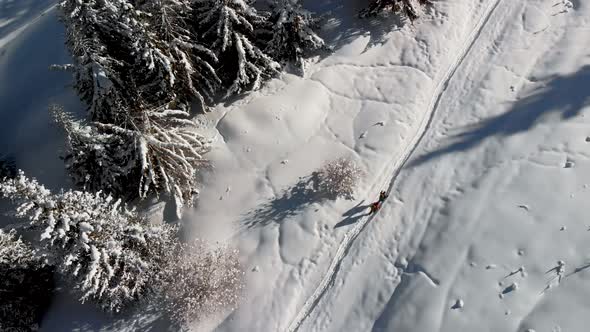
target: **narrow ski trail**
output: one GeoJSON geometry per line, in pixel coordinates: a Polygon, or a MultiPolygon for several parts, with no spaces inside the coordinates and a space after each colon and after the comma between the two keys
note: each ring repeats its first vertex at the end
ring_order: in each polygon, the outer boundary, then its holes
{"type": "MultiPolygon", "coordinates": [[[[400,158],[391,161],[392,166],[379,176],[369,192],[373,192],[377,193],[384,177],[390,174],[387,192],[390,193],[400,172],[406,163],[410,158],[429,129],[442,97],[447,89],[449,83],[453,78],[457,70],[468,55],[492,15],[502,0],[492,0],[480,18],[453,61],[437,84],[432,98],[429,103],[428,110],[423,117],[418,130],[407,145],[400,158]]],[[[310,297],[307,299],[298,313],[289,325],[288,330],[290,332],[297,331],[300,326],[314,309],[327,291],[333,284],[340,269],[341,264],[355,240],[369,222],[375,218],[376,214],[374,214],[358,221],[344,236],[324,276],[310,297]]]]}

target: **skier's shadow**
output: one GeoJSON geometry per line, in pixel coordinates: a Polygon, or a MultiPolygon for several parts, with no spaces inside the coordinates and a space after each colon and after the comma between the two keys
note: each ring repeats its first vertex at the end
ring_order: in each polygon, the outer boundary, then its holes
{"type": "Polygon", "coordinates": [[[370,211],[365,213],[362,212],[367,211],[370,206],[370,204],[363,205],[364,199],[354,207],[349,210],[343,214],[344,219],[335,225],[334,228],[338,228],[356,223],[362,217],[370,215],[370,211]]]}

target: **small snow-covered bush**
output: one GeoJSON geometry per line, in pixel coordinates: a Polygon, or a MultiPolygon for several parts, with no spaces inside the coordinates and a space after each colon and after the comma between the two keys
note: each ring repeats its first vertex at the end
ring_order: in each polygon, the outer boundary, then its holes
{"type": "Polygon", "coordinates": [[[432,4],[430,0],[372,0],[368,7],[361,11],[360,14],[361,17],[366,17],[378,15],[380,12],[390,11],[396,14],[399,14],[407,18],[412,21],[418,18],[419,14],[418,7],[432,4]]]}
{"type": "Polygon", "coordinates": [[[16,235],[14,230],[6,232],[0,229],[0,331],[27,331],[36,330],[44,312],[47,307],[52,296],[53,288],[53,268],[45,263],[41,257],[36,255],[35,251],[24,243],[16,235]]]}
{"type": "Polygon", "coordinates": [[[192,322],[215,312],[236,306],[241,296],[243,288],[243,272],[239,265],[237,251],[224,246],[215,248],[209,247],[205,242],[197,240],[191,243],[178,245],[175,250],[167,251],[167,264],[161,271],[158,290],[154,299],[158,304],[178,326],[185,327],[192,322]]]}
{"type": "Polygon", "coordinates": [[[70,190],[57,194],[53,194],[35,180],[26,177],[21,170],[15,179],[6,179],[0,183],[0,194],[17,203],[16,217],[29,219],[32,230],[36,230],[56,266],[74,285],[82,302],[88,299],[96,300],[105,310],[118,311],[127,304],[138,299],[149,290],[161,266],[164,255],[174,245],[173,228],[167,225],[157,226],[149,225],[134,211],[122,206],[120,200],[115,200],[99,192],[95,194],[70,190]]]}
{"type": "Polygon", "coordinates": [[[323,166],[317,174],[316,185],[319,193],[331,199],[339,198],[354,199],[354,191],[359,179],[362,175],[362,171],[353,160],[345,158],[341,158],[330,162],[323,166]]]}

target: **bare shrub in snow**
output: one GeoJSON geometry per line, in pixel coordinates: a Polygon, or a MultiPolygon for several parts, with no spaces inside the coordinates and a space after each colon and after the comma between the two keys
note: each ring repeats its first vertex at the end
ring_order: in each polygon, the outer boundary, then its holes
{"type": "Polygon", "coordinates": [[[293,63],[301,75],[304,73],[304,58],[322,50],[328,50],[323,39],[314,32],[314,29],[318,28],[319,20],[313,17],[312,13],[302,8],[299,0],[273,0],[271,3],[271,14],[269,20],[270,30],[272,33],[272,38],[266,46],[265,51],[276,59],[279,60],[293,63]]]}
{"type": "Polygon", "coordinates": [[[17,204],[15,216],[29,219],[31,228],[37,232],[58,269],[74,284],[82,302],[89,299],[97,301],[104,309],[118,311],[127,304],[138,299],[149,290],[162,263],[162,258],[172,246],[174,229],[166,225],[158,226],[148,225],[136,212],[121,205],[121,201],[99,193],[93,194],[86,192],[68,190],[54,195],[35,180],[26,178],[21,170],[15,179],[6,179],[0,183],[0,193],[17,204]]]}
{"type": "Polygon", "coordinates": [[[261,46],[258,40],[260,31],[264,28],[266,18],[258,13],[251,5],[252,1],[246,0],[195,0],[193,6],[195,13],[194,21],[197,34],[202,43],[210,45],[212,50],[216,53],[219,60],[218,71],[226,90],[225,97],[250,89],[256,90],[260,87],[263,80],[278,74],[279,65],[268,55],[261,50],[261,46]]]}
{"type": "Polygon", "coordinates": [[[58,124],[64,128],[68,143],[68,153],[66,157],[66,165],[76,184],[92,191],[103,190],[118,197],[131,199],[136,197],[145,198],[151,194],[165,193],[174,198],[177,208],[177,216],[181,216],[182,208],[186,205],[191,207],[198,192],[197,187],[196,174],[200,168],[209,164],[203,155],[210,150],[210,140],[199,134],[195,123],[188,119],[189,115],[186,111],[170,109],[163,107],[140,111],[128,115],[121,124],[110,124],[97,122],[87,125],[73,119],[57,105],[51,109],[58,124]]]}
{"type": "Polygon", "coordinates": [[[240,299],[243,288],[243,272],[239,265],[237,251],[224,247],[211,248],[205,242],[197,240],[191,243],[178,245],[175,250],[168,250],[166,258],[167,263],[161,270],[160,278],[158,282],[158,288],[153,299],[159,307],[166,311],[169,316],[178,326],[185,327],[192,322],[218,311],[235,307],[240,299]]]}
{"type": "Polygon", "coordinates": [[[362,171],[353,160],[345,158],[341,158],[330,162],[325,165],[317,172],[316,179],[317,192],[331,199],[339,198],[354,199],[354,191],[359,179],[362,175],[362,171]]]}
{"type": "Polygon", "coordinates": [[[396,14],[402,15],[412,21],[419,17],[419,12],[418,7],[432,4],[430,0],[372,0],[368,7],[361,11],[360,16],[363,17],[375,16],[382,12],[386,11],[390,11],[396,14]]]}
{"type": "Polygon", "coordinates": [[[0,331],[27,331],[36,330],[52,296],[53,288],[53,268],[45,263],[41,256],[37,255],[35,251],[24,243],[16,235],[14,229],[6,233],[0,228],[0,331]]]}

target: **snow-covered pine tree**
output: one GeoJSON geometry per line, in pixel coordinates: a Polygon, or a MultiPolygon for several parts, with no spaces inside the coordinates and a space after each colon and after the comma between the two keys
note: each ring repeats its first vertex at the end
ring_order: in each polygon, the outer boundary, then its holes
{"type": "Polygon", "coordinates": [[[318,28],[319,20],[312,15],[312,13],[304,9],[298,0],[273,0],[271,3],[271,14],[268,22],[270,26],[269,29],[272,33],[272,38],[268,43],[264,51],[274,58],[283,62],[290,62],[295,65],[300,75],[304,74],[304,58],[320,51],[324,50],[328,50],[323,39],[314,32],[314,29],[318,28]]]}
{"type": "Polygon", "coordinates": [[[86,123],[76,120],[59,106],[51,105],[50,110],[57,124],[64,129],[66,138],[66,150],[63,158],[67,169],[75,185],[86,190],[95,192],[101,190],[126,199],[131,199],[138,196],[138,180],[141,176],[140,169],[137,165],[138,156],[135,150],[136,146],[134,140],[127,137],[110,132],[100,130],[91,123],[86,123]],[[137,190],[129,190],[133,187],[137,190]]]}
{"type": "Polygon", "coordinates": [[[68,36],[68,45],[75,59],[74,69],[76,84],[83,99],[89,103],[91,124],[84,125],[58,112],[57,120],[66,130],[70,151],[68,167],[76,182],[93,191],[103,190],[123,198],[145,197],[151,193],[167,192],[176,199],[178,215],[184,205],[191,205],[196,190],[195,172],[203,163],[202,154],[208,151],[207,140],[195,131],[195,124],[188,119],[188,103],[193,97],[203,102],[212,95],[219,81],[209,61],[215,60],[215,54],[204,47],[191,43],[192,35],[186,24],[190,9],[186,0],[165,0],[141,3],[133,0],[63,0],[61,5],[68,36]],[[141,11],[136,6],[143,8],[148,12],[141,11]]]}
{"type": "Polygon", "coordinates": [[[33,331],[37,329],[43,314],[50,302],[54,286],[53,279],[53,268],[45,263],[43,257],[20,239],[14,230],[6,231],[0,229],[0,331],[33,331]]]}
{"type": "Polygon", "coordinates": [[[192,206],[194,199],[198,193],[196,176],[197,170],[209,164],[203,155],[209,151],[211,141],[198,133],[195,123],[189,119],[188,111],[169,109],[165,106],[141,110],[125,115],[125,121],[119,124],[112,124],[96,122],[87,125],[73,119],[58,106],[53,106],[51,110],[58,124],[64,128],[68,143],[68,154],[66,158],[66,166],[77,184],[88,190],[96,191],[102,190],[116,196],[131,199],[136,197],[145,198],[150,194],[167,193],[175,200],[179,219],[184,206],[192,206]]]}
{"type": "Polygon", "coordinates": [[[412,21],[419,17],[418,10],[418,6],[423,6],[432,4],[430,0],[372,0],[368,7],[361,11],[360,16],[365,17],[374,16],[384,11],[388,10],[396,14],[400,14],[406,17],[412,21]]]}
{"type": "Polygon", "coordinates": [[[0,183],[0,193],[17,204],[16,217],[29,219],[32,229],[37,230],[41,240],[45,243],[48,252],[60,271],[72,281],[82,301],[89,299],[96,300],[104,309],[116,311],[150,291],[162,265],[162,258],[169,249],[174,247],[174,228],[168,225],[157,226],[148,224],[134,211],[122,206],[120,200],[116,200],[99,192],[95,194],[70,190],[57,194],[53,194],[35,180],[27,178],[21,170],[15,179],[6,179],[0,183]]]}
{"type": "Polygon", "coordinates": [[[65,0],[60,3],[62,18],[66,28],[66,42],[74,59],[73,69],[78,91],[83,100],[88,103],[91,119],[106,122],[116,122],[111,111],[134,102],[138,99],[148,103],[173,100],[176,95],[173,88],[175,80],[171,59],[158,48],[153,39],[148,36],[148,26],[143,18],[146,14],[136,9],[130,0],[65,0]]]}
{"type": "Polygon", "coordinates": [[[214,68],[217,58],[215,54],[205,46],[198,43],[189,21],[192,17],[191,0],[148,0],[137,6],[145,12],[144,19],[150,25],[147,34],[152,42],[170,62],[172,78],[172,86],[178,100],[184,103],[196,99],[200,107],[203,111],[208,109],[207,104],[213,103],[214,95],[221,83],[214,68]]]}
{"type": "Polygon", "coordinates": [[[217,67],[219,75],[226,89],[225,97],[251,89],[254,90],[259,88],[263,80],[278,74],[279,64],[261,50],[257,34],[265,25],[265,18],[256,11],[251,5],[252,1],[244,0],[195,0],[192,5],[194,9],[193,23],[200,40],[203,44],[211,45],[211,49],[216,52],[219,62],[217,67]]]}

